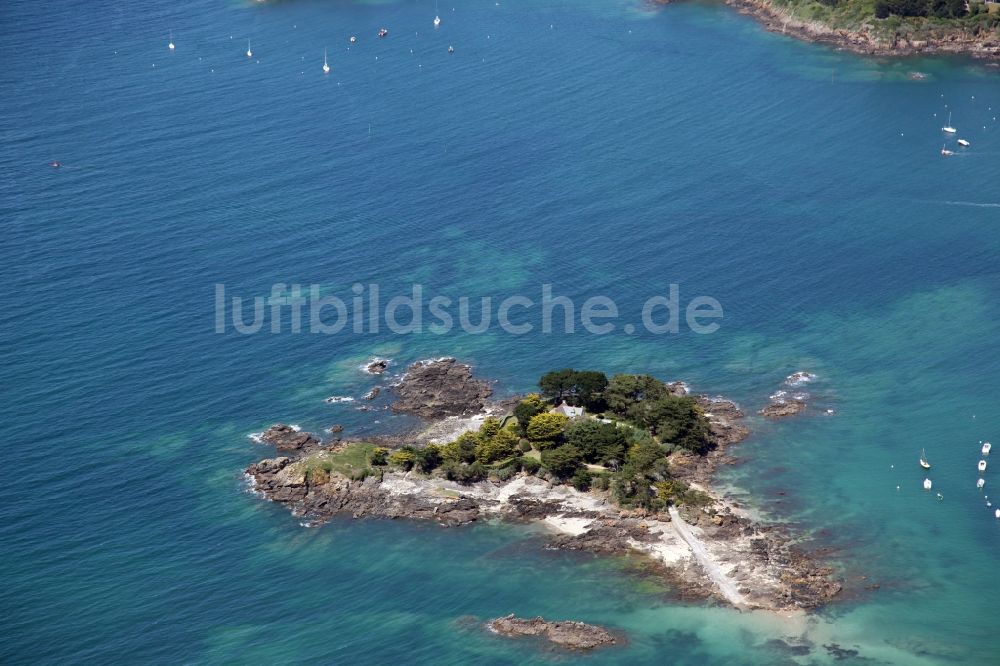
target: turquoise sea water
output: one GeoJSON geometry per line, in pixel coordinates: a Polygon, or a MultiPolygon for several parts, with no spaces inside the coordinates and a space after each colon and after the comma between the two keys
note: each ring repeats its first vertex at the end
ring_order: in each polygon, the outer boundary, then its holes
{"type": "MultiPolygon", "coordinates": [[[[554,663],[571,659],[483,635],[461,618],[517,613],[600,622],[628,632],[629,646],[579,658],[589,663],[756,664],[827,663],[830,644],[858,651],[847,663],[990,664],[1000,659],[999,525],[975,486],[979,439],[1000,438],[997,257],[1000,246],[1000,95],[996,69],[959,60],[875,61],[765,33],[749,20],[715,4],[679,4],[655,12],[637,0],[463,2],[440,7],[443,25],[432,30],[433,2],[14,2],[0,6],[0,337],[6,480],[0,486],[0,657],[4,662],[333,663],[554,663]],[[339,421],[353,434],[403,427],[403,421],[322,401],[329,395],[359,395],[372,385],[357,367],[375,353],[397,364],[449,353],[471,362],[503,392],[527,391],[541,371],[567,365],[687,379],[696,390],[727,394],[755,411],[794,369],[816,372],[815,405],[836,412],[775,424],[758,421],[723,481],[757,510],[814,534],[849,581],[844,600],[806,622],[679,602],[665,586],[633,574],[631,562],[544,551],[544,534],[517,526],[484,525],[458,530],[403,523],[338,521],[315,530],[246,492],[240,470],[269,452],[246,435],[278,420],[317,430],[339,421]],[[428,293],[538,297],[543,282],[571,298],[608,294],[634,322],[644,300],[678,282],[684,299],[705,293],[721,301],[726,315],[715,335],[463,334],[214,334],[214,284],[243,297],[268,294],[273,283],[317,284],[345,296],[354,282],[377,283],[390,295],[420,281],[428,293]],[[938,155],[947,111],[973,148],[947,160],[938,155]],[[921,490],[916,455],[926,447],[942,502],[921,490]],[[800,636],[814,646],[807,656],[789,656],[767,641],[800,636]],[[324,46],[334,71],[321,73],[324,46]]],[[[990,468],[986,492],[1000,485],[990,468]]]]}

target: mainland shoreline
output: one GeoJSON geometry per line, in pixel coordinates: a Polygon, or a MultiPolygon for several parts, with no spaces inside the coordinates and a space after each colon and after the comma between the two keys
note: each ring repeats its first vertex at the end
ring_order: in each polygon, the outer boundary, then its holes
{"type": "MultiPolygon", "coordinates": [[[[725,4],[754,19],[770,32],[785,34],[803,41],[827,44],[843,50],[862,55],[894,58],[942,55],[965,56],[1000,64],[1000,37],[995,30],[981,34],[976,34],[958,25],[940,25],[902,22],[898,27],[882,24],[873,16],[854,28],[837,27],[818,20],[801,19],[791,8],[777,4],[772,0],[722,0],[725,4]]],[[[679,0],[650,0],[654,4],[660,6],[674,3],[679,0]]],[[[923,78],[917,72],[915,78],[923,78]]]]}

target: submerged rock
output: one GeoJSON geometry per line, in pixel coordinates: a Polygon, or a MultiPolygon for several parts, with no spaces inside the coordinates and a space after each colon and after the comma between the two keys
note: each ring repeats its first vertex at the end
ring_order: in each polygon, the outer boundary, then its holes
{"type": "Polygon", "coordinates": [[[492,390],[487,382],[473,378],[472,368],[468,365],[458,363],[455,358],[445,358],[437,360],[417,362],[412,365],[394,390],[400,399],[392,406],[393,411],[411,414],[427,419],[461,415],[481,411],[492,390]]]}
{"type": "Polygon", "coordinates": [[[615,645],[618,641],[612,633],[603,627],[574,621],[546,621],[543,617],[527,618],[518,618],[513,614],[491,620],[485,624],[487,629],[501,636],[512,637],[536,636],[544,639],[557,646],[575,650],[589,650],[606,646],[615,645]]]}
{"type": "Polygon", "coordinates": [[[375,358],[365,367],[365,371],[371,374],[382,374],[389,368],[389,362],[387,359],[375,358]]]}
{"type": "Polygon", "coordinates": [[[804,401],[794,399],[790,400],[771,403],[759,411],[763,416],[773,419],[778,419],[793,416],[803,412],[807,409],[807,405],[804,401]]]}

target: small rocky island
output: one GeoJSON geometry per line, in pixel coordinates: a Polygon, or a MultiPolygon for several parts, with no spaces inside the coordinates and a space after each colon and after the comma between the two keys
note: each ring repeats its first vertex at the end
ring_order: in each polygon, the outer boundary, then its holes
{"type": "MultiPolygon", "coordinates": [[[[335,516],[427,520],[451,527],[488,519],[541,523],[551,530],[548,546],[601,553],[641,553],[687,598],[712,599],[738,607],[780,611],[817,609],[842,589],[831,568],[813,558],[784,527],[755,520],[736,503],[714,494],[709,484],[716,466],[729,460],[725,450],[749,435],[744,413],[735,403],[720,397],[691,395],[683,382],[667,383],[647,375],[617,375],[609,379],[602,372],[566,370],[551,372],[539,379],[540,392],[505,402],[489,402],[491,385],[475,377],[471,367],[449,358],[414,363],[391,390],[397,398],[392,409],[426,418],[429,427],[417,433],[378,440],[323,440],[288,425],[275,425],[256,438],[275,447],[280,455],[252,464],[245,472],[255,492],[286,505],[308,525],[319,525],[335,516]]],[[[569,624],[501,617],[491,624],[500,633],[534,632],[558,643],[569,624]]]]}
{"type": "Polygon", "coordinates": [[[614,645],[619,642],[613,634],[603,627],[574,621],[548,621],[541,617],[529,618],[519,618],[511,614],[488,622],[484,625],[490,631],[499,635],[512,638],[527,637],[540,637],[556,646],[572,650],[587,650],[614,645]]]}

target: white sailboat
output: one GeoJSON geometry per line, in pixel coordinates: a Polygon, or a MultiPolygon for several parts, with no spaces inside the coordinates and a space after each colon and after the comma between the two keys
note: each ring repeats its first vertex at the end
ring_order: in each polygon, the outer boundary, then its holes
{"type": "Polygon", "coordinates": [[[323,71],[324,73],[328,73],[330,72],[330,68],[328,64],[327,57],[327,51],[328,50],[324,49],[324,56],[323,71]]]}
{"type": "Polygon", "coordinates": [[[955,155],[953,151],[947,149],[945,144],[942,145],[941,154],[943,156],[950,156],[955,155]]]}
{"type": "Polygon", "coordinates": [[[253,57],[253,53],[251,49],[250,40],[248,37],[248,47],[246,52],[246,56],[249,58],[253,57]]]}
{"type": "Polygon", "coordinates": [[[947,125],[941,128],[943,132],[950,133],[956,133],[957,129],[952,126],[951,123],[952,114],[949,111],[949,117],[947,125]]]}
{"type": "Polygon", "coordinates": [[[929,469],[932,467],[929,463],[926,458],[925,450],[923,448],[919,459],[919,465],[924,469],[929,469]]]}
{"type": "Polygon", "coordinates": [[[175,50],[175,45],[172,40],[172,30],[169,35],[168,42],[168,49],[172,51],[175,50]]]}
{"type": "Polygon", "coordinates": [[[439,15],[437,2],[435,2],[435,11],[436,15],[433,21],[434,28],[438,28],[441,23],[441,19],[439,15]]]}

